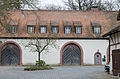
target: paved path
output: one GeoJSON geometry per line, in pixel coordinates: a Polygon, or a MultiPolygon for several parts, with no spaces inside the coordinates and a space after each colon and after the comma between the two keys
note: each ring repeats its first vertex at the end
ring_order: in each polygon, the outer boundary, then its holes
{"type": "Polygon", "coordinates": [[[0,67],[0,79],[110,79],[110,75],[109,75],[104,71],[104,67],[102,66],[75,66],[71,67],[54,67],[54,70],[49,70],[33,71],[23,71],[24,68],[22,67],[0,67]]]}

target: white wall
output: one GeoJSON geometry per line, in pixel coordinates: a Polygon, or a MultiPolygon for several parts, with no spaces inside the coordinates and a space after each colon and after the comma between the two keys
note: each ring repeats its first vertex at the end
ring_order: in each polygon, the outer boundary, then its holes
{"type": "MultiPolygon", "coordinates": [[[[57,47],[59,48],[56,49],[51,47],[49,48],[49,52],[45,53],[42,53],[41,58],[43,61],[44,59],[47,64],[60,64],[60,51],[62,47],[65,43],[70,42],[70,41],[78,43],[83,49],[83,63],[86,64],[94,64],[94,55],[99,49],[99,51],[102,55],[102,59],[103,58],[105,54],[107,58],[107,49],[109,42],[108,40],[96,40],[80,39],[75,39],[71,40],[65,39],[60,39],[55,43],[57,43],[57,47]]],[[[31,40],[27,39],[11,39],[3,40],[5,39],[0,39],[2,42],[11,41],[13,41],[19,44],[22,49],[22,64],[35,64],[35,60],[36,61],[38,57],[36,52],[32,52],[31,53],[30,48],[25,48],[25,45],[31,40]]],[[[103,61],[102,63],[104,64],[103,61]]]]}

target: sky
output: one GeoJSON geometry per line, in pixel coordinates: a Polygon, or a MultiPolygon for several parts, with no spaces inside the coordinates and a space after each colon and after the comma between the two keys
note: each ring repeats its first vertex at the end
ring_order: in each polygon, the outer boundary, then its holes
{"type": "MultiPolygon", "coordinates": [[[[40,1],[41,6],[40,7],[44,8],[45,5],[53,5],[51,4],[58,6],[65,7],[64,2],[63,4],[63,0],[40,0],[41,2],[40,1]]],[[[64,1],[65,1],[66,0],[64,0],[64,1]]]]}
{"type": "MultiPolygon", "coordinates": [[[[66,7],[63,1],[68,1],[66,0],[38,0],[40,1],[36,2],[38,8],[39,7],[41,9],[46,9],[45,5],[46,7],[47,5],[47,7],[52,5],[56,6],[60,6],[64,9],[68,8],[67,7],[67,5],[66,7]]],[[[112,1],[116,1],[114,0],[106,0],[111,2],[112,1]]],[[[27,7],[23,9],[28,9],[28,7],[27,7]]],[[[105,0],[100,0],[103,1],[107,1],[105,0]]]]}
{"type": "MultiPolygon", "coordinates": [[[[41,6],[44,7],[46,5],[53,5],[51,4],[58,6],[65,7],[65,5],[63,1],[68,1],[66,0],[39,0],[41,5],[40,8],[41,6]]],[[[100,0],[103,1],[116,1],[114,0],[100,0]]]]}
{"type": "Polygon", "coordinates": [[[64,2],[63,4],[62,0],[41,0],[41,4],[44,6],[46,4],[50,4],[59,5],[63,6],[64,2]]]}

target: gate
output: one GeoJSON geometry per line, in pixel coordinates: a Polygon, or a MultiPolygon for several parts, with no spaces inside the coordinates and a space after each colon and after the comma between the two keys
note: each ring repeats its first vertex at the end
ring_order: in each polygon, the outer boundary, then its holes
{"type": "Polygon", "coordinates": [[[119,72],[120,74],[120,49],[116,50],[113,50],[112,53],[112,57],[113,69],[113,75],[117,76],[118,74],[119,72]]]}
{"type": "Polygon", "coordinates": [[[62,64],[65,65],[80,65],[81,63],[81,52],[79,47],[73,44],[70,44],[64,47],[66,48],[63,49],[62,60],[62,64]]]}
{"type": "Polygon", "coordinates": [[[8,44],[6,45],[2,48],[1,55],[1,65],[20,65],[20,50],[16,45],[12,44],[8,44]]]}

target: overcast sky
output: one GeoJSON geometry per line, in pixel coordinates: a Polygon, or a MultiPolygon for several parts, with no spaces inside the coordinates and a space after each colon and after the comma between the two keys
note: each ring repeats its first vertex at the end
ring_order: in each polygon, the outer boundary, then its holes
{"type": "MultiPolygon", "coordinates": [[[[68,1],[66,0],[40,0],[41,7],[43,8],[43,6],[48,5],[53,5],[51,4],[58,6],[65,7],[65,5],[63,1],[68,1]]],[[[109,1],[116,1],[114,0],[106,0],[109,1]]],[[[107,1],[105,0],[100,0],[103,1],[107,1]]]]}
{"type": "MultiPolygon", "coordinates": [[[[66,0],[38,0],[40,1],[36,2],[38,8],[39,7],[41,9],[46,9],[45,5],[46,6],[55,5],[56,6],[60,6],[64,9],[66,9],[67,8],[64,3],[63,1],[68,1],[66,0]]],[[[108,0],[108,1],[112,2],[110,1],[116,1],[114,0],[108,0]]],[[[28,7],[27,7],[23,9],[28,9],[28,7]]],[[[103,1],[107,1],[105,0],[100,0],[103,1]]]]}
{"type": "Polygon", "coordinates": [[[46,4],[50,4],[59,5],[63,6],[63,4],[62,0],[41,0],[41,4],[44,6],[46,4]]]}
{"type": "MultiPolygon", "coordinates": [[[[65,7],[64,2],[63,4],[63,0],[40,0],[40,5],[41,3],[40,7],[44,9],[45,7],[43,6],[47,5],[45,6],[49,5],[53,5],[58,6],[65,7]]],[[[64,0],[64,1],[65,1],[66,0],[64,0]]]]}

